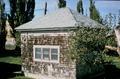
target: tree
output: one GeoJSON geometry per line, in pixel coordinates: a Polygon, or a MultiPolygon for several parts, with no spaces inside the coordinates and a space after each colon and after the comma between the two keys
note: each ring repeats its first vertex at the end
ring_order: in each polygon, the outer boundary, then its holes
{"type": "Polygon", "coordinates": [[[84,14],[83,4],[82,0],[79,0],[77,4],[77,11],[82,14],[84,14]]]}
{"type": "Polygon", "coordinates": [[[112,29],[112,31],[115,25],[116,27],[117,17],[115,14],[109,13],[109,15],[108,13],[102,21],[102,23],[103,25],[108,27],[112,29]]]}
{"type": "Polygon", "coordinates": [[[119,26],[120,24],[120,8],[119,10],[118,21],[119,26]]]}
{"type": "Polygon", "coordinates": [[[0,51],[3,51],[5,47],[5,18],[6,20],[4,11],[5,9],[5,5],[3,1],[1,0],[0,1],[0,51]]]}
{"type": "MultiPolygon", "coordinates": [[[[14,38],[19,36],[19,33],[15,33],[17,32],[13,29],[16,27],[27,22],[31,21],[33,19],[34,15],[35,4],[35,0],[9,0],[10,8],[10,12],[11,13],[7,14],[9,23],[13,30],[12,37],[13,35],[13,39],[14,38]]],[[[19,45],[18,45],[20,41],[17,37],[16,40],[16,46],[21,46],[19,45]]]]}
{"type": "Polygon", "coordinates": [[[45,4],[44,15],[48,14],[47,13],[47,2],[45,2],[45,4]]]}
{"type": "Polygon", "coordinates": [[[36,0],[9,0],[10,6],[10,14],[7,16],[9,16],[9,20],[11,27],[12,25],[13,31],[14,29],[14,28],[22,24],[32,20],[34,16],[35,1],[36,0]]]}
{"type": "Polygon", "coordinates": [[[60,8],[66,7],[66,0],[59,0],[58,5],[59,9],[60,8]]]}
{"type": "Polygon", "coordinates": [[[90,13],[90,18],[94,20],[99,22],[100,24],[101,20],[100,13],[98,11],[95,6],[95,2],[92,0],[90,0],[90,5],[89,9],[90,13]]]}

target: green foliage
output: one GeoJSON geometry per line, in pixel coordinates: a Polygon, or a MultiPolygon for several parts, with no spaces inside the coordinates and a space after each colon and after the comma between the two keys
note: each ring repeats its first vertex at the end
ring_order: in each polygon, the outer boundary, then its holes
{"type": "Polygon", "coordinates": [[[9,20],[11,27],[12,25],[13,31],[14,29],[14,28],[20,25],[29,21],[31,21],[34,16],[35,1],[36,0],[9,0],[10,4],[10,14],[7,16],[9,16],[9,20]]]}
{"type": "Polygon", "coordinates": [[[83,3],[82,0],[79,0],[77,4],[77,11],[82,14],[84,14],[84,12],[82,11],[84,11],[83,7],[83,3]]]}
{"type": "Polygon", "coordinates": [[[0,51],[4,50],[5,46],[5,35],[6,37],[5,28],[5,23],[6,17],[4,12],[5,10],[5,2],[4,4],[3,0],[0,0],[0,51]]]}
{"type": "Polygon", "coordinates": [[[92,0],[90,0],[90,9],[89,7],[90,14],[90,18],[100,23],[101,21],[100,13],[98,11],[95,6],[95,2],[92,0]]]}
{"type": "Polygon", "coordinates": [[[16,47],[20,47],[21,46],[20,33],[21,32],[15,32],[16,43],[16,47]]]}
{"type": "Polygon", "coordinates": [[[13,78],[9,78],[12,79],[32,79],[34,78],[30,78],[23,76],[17,76],[13,78]]]}
{"type": "Polygon", "coordinates": [[[120,26],[120,8],[118,14],[119,14],[118,17],[118,23],[120,26]]]}
{"type": "Polygon", "coordinates": [[[69,43],[70,47],[69,52],[70,52],[70,56],[72,59],[76,59],[77,73],[77,77],[81,79],[83,77],[87,75],[99,72],[104,71],[103,64],[102,64],[104,61],[102,57],[104,48],[106,43],[106,39],[105,41],[106,37],[105,39],[107,29],[93,28],[85,27],[76,28],[79,29],[74,32],[76,33],[74,33],[69,41],[70,45],[69,43]]]}
{"type": "Polygon", "coordinates": [[[100,51],[105,48],[104,47],[103,45],[105,45],[106,41],[102,41],[105,39],[106,34],[106,30],[104,29],[91,28],[87,27],[81,27],[76,29],[80,29],[75,31],[75,34],[72,38],[71,36],[70,43],[71,47],[70,48],[72,49],[72,53],[73,52],[75,56],[74,57],[78,56],[78,54],[83,54],[78,52],[96,51],[100,51]]]}
{"type": "MultiPolygon", "coordinates": [[[[104,62],[109,63],[111,65],[115,65],[116,67],[116,68],[120,69],[120,58],[117,53],[116,51],[112,51],[107,49],[104,50],[103,58],[104,62]],[[110,54],[110,55],[109,56],[109,54],[110,54]]],[[[110,46],[117,47],[117,41],[115,40],[116,38],[115,34],[113,32],[111,35],[106,37],[106,45],[110,46]]]]}
{"type": "Polygon", "coordinates": [[[66,0],[59,0],[58,7],[61,8],[66,7],[66,0]]]}
{"type": "Polygon", "coordinates": [[[111,35],[111,36],[106,37],[106,45],[117,47],[117,41],[115,40],[116,36],[115,35],[111,35]]]}
{"type": "MultiPolygon", "coordinates": [[[[114,26],[116,26],[117,22],[116,24],[117,20],[117,16],[114,14],[110,13],[108,14],[107,14],[103,20],[102,24],[106,26],[111,28],[112,30],[114,26]]],[[[119,17],[118,16],[118,18],[119,18],[119,17]]]]}
{"type": "Polygon", "coordinates": [[[34,15],[35,4],[35,0],[9,0],[10,6],[10,14],[8,14],[8,18],[10,25],[12,28],[14,33],[13,36],[16,37],[16,43],[17,47],[20,47],[20,38],[19,33],[16,33],[14,29],[16,27],[27,22],[31,21],[33,19],[34,15]]]}

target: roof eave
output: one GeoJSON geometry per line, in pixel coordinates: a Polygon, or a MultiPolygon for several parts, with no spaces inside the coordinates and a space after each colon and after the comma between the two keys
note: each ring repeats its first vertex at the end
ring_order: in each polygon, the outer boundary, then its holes
{"type": "Polygon", "coordinates": [[[58,28],[43,28],[31,29],[15,29],[16,31],[23,32],[33,32],[40,31],[38,32],[45,31],[68,31],[76,28],[74,27],[62,27],[58,28]]]}

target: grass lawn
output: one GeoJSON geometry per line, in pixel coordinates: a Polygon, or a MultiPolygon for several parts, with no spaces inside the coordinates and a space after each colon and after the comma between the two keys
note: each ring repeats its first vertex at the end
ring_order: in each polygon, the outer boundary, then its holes
{"type": "Polygon", "coordinates": [[[14,57],[11,56],[7,57],[0,57],[0,62],[8,63],[12,64],[16,64],[21,65],[21,58],[19,57],[14,57]]]}
{"type": "Polygon", "coordinates": [[[9,78],[12,79],[31,79],[33,78],[29,78],[22,76],[17,76],[13,78],[9,78]]]}
{"type": "Polygon", "coordinates": [[[23,73],[21,71],[21,63],[20,50],[19,52],[15,51],[5,51],[5,52],[0,54],[0,79],[32,79],[30,78],[25,77],[23,73]],[[17,72],[19,73],[16,73],[17,72]]]}

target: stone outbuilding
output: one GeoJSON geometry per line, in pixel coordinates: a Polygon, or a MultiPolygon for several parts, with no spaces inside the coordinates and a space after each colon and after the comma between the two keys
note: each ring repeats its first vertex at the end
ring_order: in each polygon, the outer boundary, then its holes
{"type": "Polygon", "coordinates": [[[31,21],[16,28],[17,31],[21,32],[21,49],[22,67],[22,71],[24,72],[25,76],[32,77],[38,79],[76,79],[76,67],[75,62],[71,62],[68,60],[71,60],[67,56],[69,53],[67,51],[69,45],[68,42],[68,38],[71,33],[70,30],[74,29],[79,26],[80,28],[83,25],[87,27],[94,28],[99,28],[103,27],[102,25],[93,20],[92,20],[85,16],[80,14],[75,11],[68,8],[62,8],[52,13],[45,15],[41,17],[35,18],[31,21]]]}

